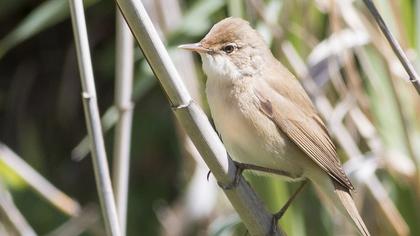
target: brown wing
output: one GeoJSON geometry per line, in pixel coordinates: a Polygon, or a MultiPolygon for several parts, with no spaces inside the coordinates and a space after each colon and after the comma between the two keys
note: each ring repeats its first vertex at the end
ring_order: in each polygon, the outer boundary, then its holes
{"type": "MultiPolygon", "coordinates": [[[[306,154],[319,166],[340,184],[349,189],[355,189],[343,170],[340,161],[338,160],[334,144],[332,142],[322,121],[315,112],[315,110],[312,112],[307,110],[303,111],[300,106],[292,102],[287,98],[278,93],[274,90],[266,88],[272,92],[273,92],[273,96],[279,98],[274,101],[271,101],[259,91],[256,92],[260,105],[260,110],[272,120],[277,126],[284,133],[306,154]]],[[[303,105],[313,107],[308,97],[309,104],[305,104],[303,105]]],[[[295,90],[294,92],[299,92],[295,90]]]]}

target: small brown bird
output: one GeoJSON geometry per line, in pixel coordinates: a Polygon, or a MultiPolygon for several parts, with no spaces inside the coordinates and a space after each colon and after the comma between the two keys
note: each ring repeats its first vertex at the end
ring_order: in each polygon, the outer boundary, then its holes
{"type": "Polygon", "coordinates": [[[214,25],[210,31],[199,43],[183,45],[179,47],[200,53],[203,64],[203,69],[207,76],[206,89],[207,98],[215,125],[230,155],[236,162],[280,172],[290,180],[311,180],[320,191],[325,194],[334,205],[351,219],[361,234],[365,236],[370,235],[354,203],[350,193],[354,188],[350,181],[344,172],[337,156],[335,147],[322,120],[321,120],[308,96],[298,81],[272,54],[269,48],[257,31],[250,27],[249,23],[239,18],[227,18],[214,25]]]}

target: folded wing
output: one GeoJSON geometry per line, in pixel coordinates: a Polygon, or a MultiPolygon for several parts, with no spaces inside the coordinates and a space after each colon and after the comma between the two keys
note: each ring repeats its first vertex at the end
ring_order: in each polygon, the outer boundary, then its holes
{"type": "Polygon", "coordinates": [[[270,85],[269,81],[265,81],[269,83],[264,83],[267,88],[263,91],[270,91],[274,96],[267,96],[260,91],[256,90],[256,94],[259,101],[260,111],[270,118],[282,132],[286,134],[301,150],[336,181],[348,189],[355,189],[343,170],[340,162],[337,157],[335,147],[322,121],[316,112],[310,100],[297,80],[293,87],[286,91],[281,91],[270,85]],[[290,91],[302,95],[297,99],[290,99],[290,91]],[[303,91],[300,93],[295,89],[303,91]]]}

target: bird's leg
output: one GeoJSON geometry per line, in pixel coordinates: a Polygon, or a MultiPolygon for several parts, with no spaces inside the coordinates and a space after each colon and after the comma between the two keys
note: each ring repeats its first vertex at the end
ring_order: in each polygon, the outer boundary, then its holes
{"type": "Polygon", "coordinates": [[[293,176],[291,173],[284,171],[276,169],[273,169],[256,165],[244,163],[241,163],[234,161],[235,165],[243,170],[252,170],[262,172],[269,173],[282,176],[288,177],[292,179],[296,179],[300,177],[301,176],[293,176]]]}
{"type": "Polygon", "coordinates": [[[277,222],[284,214],[294,200],[303,189],[307,183],[308,181],[309,180],[304,180],[298,188],[288,200],[284,205],[278,212],[274,214],[274,218],[275,218],[277,222]]]}
{"type": "MultiPolygon", "coordinates": [[[[239,183],[240,177],[244,170],[252,170],[257,171],[274,174],[276,175],[285,176],[294,179],[299,178],[299,176],[294,176],[291,174],[285,171],[274,169],[259,166],[251,164],[237,162],[233,161],[236,167],[236,171],[234,179],[232,182],[226,185],[219,183],[218,184],[221,188],[225,190],[229,190],[236,187],[239,183]]],[[[206,178],[208,179],[210,173],[211,173],[210,170],[206,178]]]]}
{"type": "Polygon", "coordinates": [[[303,189],[309,180],[305,179],[298,188],[288,200],[278,212],[273,215],[273,223],[272,221],[273,227],[272,225],[273,230],[276,230],[277,228],[277,223],[281,218],[287,210],[298,195],[303,189]]]}

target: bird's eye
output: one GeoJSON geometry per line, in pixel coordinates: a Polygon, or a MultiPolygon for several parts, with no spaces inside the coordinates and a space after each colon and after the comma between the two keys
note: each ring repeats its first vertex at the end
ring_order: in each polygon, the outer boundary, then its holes
{"type": "Polygon", "coordinates": [[[222,50],[226,53],[229,54],[233,52],[236,48],[236,45],[232,44],[228,44],[224,46],[223,46],[222,50]]]}

